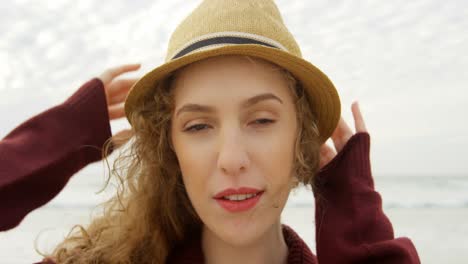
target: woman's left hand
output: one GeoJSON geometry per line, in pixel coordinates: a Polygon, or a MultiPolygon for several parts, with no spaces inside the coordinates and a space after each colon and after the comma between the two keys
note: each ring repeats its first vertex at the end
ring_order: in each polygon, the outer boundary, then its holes
{"type": "MultiPolygon", "coordinates": [[[[127,64],[105,70],[98,78],[103,82],[105,92],[108,111],[110,120],[113,120],[125,117],[124,102],[129,91],[138,78],[116,80],[115,78],[127,72],[138,70],[141,65],[139,64],[127,64]]],[[[112,143],[116,149],[117,148],[124,144],[133,134],[132,129],[124,129],[113,135],[112,143]]]]}
{"type": "Polygon", "coordinates": [[[138,79],[123,79],[115,80],[115,78],[127,72],[134,71],[139,69],[141,65],[139,64],[127,64],[108,69],[101,74],[98,78],[103,82],[106,95],[107,104],[109,112],[109,116],[110,120],[118,119],[125,116],[124,108],[123,103],[130,89],[133,85],[138,79]]]}
{"type": "MultiPolygon", "coordinates": [[[[320,162],[319,169],[323,168],[327,164],[336,156],[337,152],[340,152],[343,148],[343,147],[347,142],[354,134],[350,127],[347,124],[341,116],[339,122],[331,137],[334,144],[335,150],[331,147],[324,143],[321,147],[320,152],[320,162]]],[[[358,102],[356,100],[351,106],[351,108],[354,120],[356,133],[363,132],[367,132],[363,117],[360,111],[358,102]]]]}

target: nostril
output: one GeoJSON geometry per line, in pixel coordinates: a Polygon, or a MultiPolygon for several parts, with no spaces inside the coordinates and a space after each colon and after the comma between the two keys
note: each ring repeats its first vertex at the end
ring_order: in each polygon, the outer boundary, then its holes
{"type": "Polygon", "coordinates": [[[221,152],[218,158],[218,168],[227,174],[238,174],[246,171],[249,166],[250,161],[248,156],[247,153],[243,152],[232,152],[226,151],[222,153],[221,152]]]}

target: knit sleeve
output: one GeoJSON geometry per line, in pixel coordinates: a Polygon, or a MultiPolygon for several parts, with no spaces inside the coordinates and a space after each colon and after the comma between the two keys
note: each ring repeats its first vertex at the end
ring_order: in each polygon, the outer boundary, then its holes
{"type": "Polygon", "coordinates": [[[366,132],[361,132],[352,136],[343,148],[330,163],[320,170],[316,178],[317,186],[315,194],[316,202],[316,240],[318,261],[322,264],[341,263],[392,263],[399,264],[420,263],[416,249],[408,237],[395,238],[392,225],[382,208],[382,200],[380,194],[375,191],[371,170],[369,154],[370,150],[370,135],[366,132]]]}
{"type": "Polygon", "coordinates": [[[17,127],[4,138],[0,142],[0,231],[8,230],[18,225],[29,212],[45,204],[57,195],[66,184],[71,176],[90,163],[102,159],[101,149],[104,143],[111,135],[111,131],[103,83],[99,79],[94,78],[83,85],[70,97],[66,101],[31,118],[17,127]]]}

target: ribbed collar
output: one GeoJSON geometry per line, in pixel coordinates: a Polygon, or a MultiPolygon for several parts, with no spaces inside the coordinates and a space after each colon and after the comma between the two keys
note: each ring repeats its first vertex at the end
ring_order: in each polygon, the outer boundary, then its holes
{"type": "MultiPolygon", "coordinates": [[[[285,241],[288,247],[288,257],[287,259],[289,264],[316,264],[318,263],[315,255],[314,255],[306,244],[292,228],[282,223],[282,228],[285,241]]],[[[168,259],[167,263],[188,263],[192,264],[199,263],[204,263],[204,255],[202,250],[200,236],[192,239],[188,242],[174,249],[168,259]]]]}

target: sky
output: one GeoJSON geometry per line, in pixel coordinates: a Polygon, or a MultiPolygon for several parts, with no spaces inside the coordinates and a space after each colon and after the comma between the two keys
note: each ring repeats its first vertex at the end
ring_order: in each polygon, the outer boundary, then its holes
{"type": "MultiPolygon", "coordinates": [[[[343,116],[350,126],[354,127],[350,106],[355,99],[359,101],[371,138],[371,159],[374,176],[408,177],[413,176],[467,176],[468,162],[465,152],[468,147],[468,126],[464,120],[468,103],[468,1],[461,0],[443,1],[433,0],[395,1],[277,0],[277,4],[289,29],[301,47],[303,57],[326,73],[335,85],[341,98],[343,116]]],[[[127,63],[142,62],[142,70],[124,77],[138,77],[163,63],[170,34],[178,24],[201,1],[177,0],[166,1],[144,0],[81,1],[61,0],[37,1],[15,0],[2,3],[0,12],[0,139],[22,122],[36,114],[62,102],[82,84],[110,67],[127,63]]],[[[112,123],[113,132],[129,126],[125,119],[112,123]]]]}

